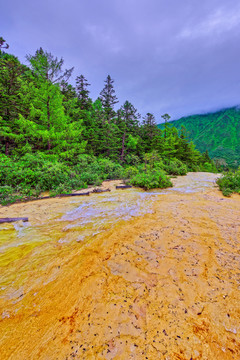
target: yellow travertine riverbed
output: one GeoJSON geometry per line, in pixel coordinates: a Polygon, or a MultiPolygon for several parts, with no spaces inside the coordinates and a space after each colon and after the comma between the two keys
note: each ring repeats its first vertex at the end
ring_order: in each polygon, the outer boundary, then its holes
{"type": "Polygon", "coordinates": [[[106,183],[104,187],[111,187],[112,191],[86,197],[51,199],[0,207],[0,217],[29,217],[29,223],[0,224],[0,360],[17,360],[114,359],[118,360],[143,359],[187,360],[194,359],[217,360],[240,359],[240,195],[235,195],[230,198],[223,197],[214,184],[217,175],[204,173],[191,173],[186,176],[174,179],[174,188],[145,192],[138,189],[114,190],[115,183],[106,183]]]}

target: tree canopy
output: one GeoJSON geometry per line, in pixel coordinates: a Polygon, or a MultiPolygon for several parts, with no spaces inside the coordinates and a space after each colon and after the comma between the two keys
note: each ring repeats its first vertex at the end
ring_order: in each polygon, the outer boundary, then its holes
{"type": "MultiPolygon", "coordinates": [[[[46,171],[51,168],[60,176],[54,175],[55,181],[55,187],[61,185],[61,181],[65,182],[63,174],[69,174],[67,183],[74,187],[78,183],[71,179],[77,178],[82,187],[92,182],[98,182],[107,176],[122,177],[156,167],[152,162],[162,171],[172,174],[186,173],[187,169],[192,170],[199,169],[205,163],[212,163],[207,153],[201,154],[187,139],[186,132],[183,128],[179,131],[168,122],[170,117],[167,113],[162,116],[165,122],[163,131],[159,129],[154,115],[149,112],[142,118],[133,104],[128,99],[119,108],[115,109],[118,100],[115,92],[113,80],[109,74],[104,83],[103,89],[95,101],[90,97],[89,84],[84,75],[77,76],[75,84],[69,82],[73,69],[63,69],[64,60],[56,57],[50,53],[40,48],[32,55],[27,56],[28,66],[21,64],[17,58],[0,50],[0,170],[1,164],[9,164],[9,173],[4,170],[4,177],[0,172],[0,197],[1,195],[1,186],[12,186],[13,182],[12,174],[16,170],[15,178],[19,179],[18,186],[45,188],[39,178],[35,178],[36,171],[46,171]],[[22,165],[26,169],[30,164],[40,170],[33,171],[32,177],[24,176],[24,170],[19,173],[22,165]],[[98,164],[107,162],[109,167],[116,170],[110,172],[98,164]],[[44,160],[49,165],[44,169],[44,160]],[[29,163],[29,155],[33,159],[29,163]]],[[[8,49],[4,39],[0,38],[0,48],[8,49]]],[[[155,179],[156,175],[151,175],[150,179],[155,179]]],[[[49,190],[54,185],[48,185],[49,190]]]]}

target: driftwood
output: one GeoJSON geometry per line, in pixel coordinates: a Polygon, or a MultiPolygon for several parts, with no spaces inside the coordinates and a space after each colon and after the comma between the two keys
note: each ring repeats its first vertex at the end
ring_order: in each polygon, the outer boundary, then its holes
{"type": "Polygon", "coordinates": [[[53,196],[38,197],[38,198],[33,199],[29,199],[27,200],[33,201],[40,200],[51,199],[59,197],[64,197],[81,196],[85,196],[83,195],[89,196],[90,194],[90,192],[85,192],[87,193],[75,193],[65,194],[61,194],[53,196]]]}
{"type": "Polygon", "coordinates": [[[108,189],[95,189],[91,192],[94,193],[98,193],[109,192],[112,190],[108,189]]]}
{"type": "Polygon", "coordinates": [[[129,185],[120,185],[115,187],[117,188],[115,189],[128,189],[133,187],[129,185]]]}
{"type": "Polygon", "coordinates": [[[90,192],[85,192],[87,193],[77,193],[63,194],[58,195],[55,197],[64,197],[79,196],[85,196],[83,195],[89,196],[90,194],[90,192]]]}
{"type": "Polygon", "coordinates": [[[28,220],[28,218],[26,217],[19,217],[17,218],[0,218],[0,223],[7,223],[19,221],[22,220],[20,221],[27,222],[28,220]]]}

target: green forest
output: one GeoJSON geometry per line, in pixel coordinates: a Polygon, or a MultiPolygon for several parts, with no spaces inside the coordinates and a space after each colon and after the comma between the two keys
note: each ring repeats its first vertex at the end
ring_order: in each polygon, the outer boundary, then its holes
{"type": "Polygon", "coordinates": [[[216,112],[202,115],[194,115],[182,118],[178,120],[171,122],[178,130],[183,126],[187,129],[187,138],[193,141],[196,146],[196,148],[203,152],[203,151],[208,150],[210,157],[215,160],[215,162],[224,168],[237,168],[240,164],[240,145],[239,141],[240,135],[240,109],[237,107],[233,107],[216,112]]]}
{"type": "Polygon", "coordinates": [[[205,149],[201,149],[203,153],[196,149],[194,143],[188,141],[186,129],[182,126],[179,130],[168,122],[170,116],[166,113],[162,117],[165,121],[163,128],[159,129],[154,114],[148,113],[142,117],[132,103],[127,100],[120,106],[114,88],[114,81],[109,74],[103,83],[103,88],[96,100],[90,99],[90,85],[84,75],[79,74],[74,81],[71,77],[74,68],[64,70],[64,60],[40,48],[32,55],[26,55],[26,65],[22,64],[17,57],[7,52],[8,45],[4,39],[0,37],[0,203],[4,204],[38,197],[43,191],[50,191],[51,196],[67,193],[74,189],[85,188],[89,185],[100,185],[104,179],[122,179],[135,186],[140,186],[146,189],[171,186],[169,175],[183,175],[190,171],[216,171],[215,166],[205,149]]]}

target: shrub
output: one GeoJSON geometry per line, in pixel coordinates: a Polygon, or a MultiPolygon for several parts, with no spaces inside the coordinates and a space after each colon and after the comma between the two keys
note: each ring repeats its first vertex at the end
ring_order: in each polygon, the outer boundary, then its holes
{"type": "Polygon", "coordinates": [[[215,173],[217,172],[217,169],[214,163],[212,162],[206,162],[200,165],[200,171],[206,172],[210,172],[215,173]]]}
{"type": "Polygon", "coordinates": [[[131,154],[127,154],[125,159],[126,163],[126,164],[131,165],[136,165],[140,163],[141,162],[139,157],[137,155],[131,154]]]}
{"type": "Polygon", "coordinates": [[[98,174],[97,173],[89,172],[83,172],[80,176],[81,181],[86,184],[90,185],[94,185],[95,183],[99,178],[98,174]]]}
{"type": "Polygon", "coordinates": [[[15,202],[19,197],[16,193],[15,195],[14,189],[10,186],[0,186],[0,201],[1,205],[6,205],[15,202]]]}
{"type": "Polygon", "coordinates": [[[231,189],[227,188],[223,188],[222,191],[223,195],[227,197],[230,197],[232,193],[233,193],[231,189]]]}
{"type": "Polygon", "coordinates": [[[165,188],[173,186],[169,178],[163,171],[159,170],[151,170],[153,171],[149,171],[146,173],[139,173],[134,176],[130,181],[131,184],[135,186],[141,187],[147,190],[155,188],[165,188]]]}
{"type": "Polygon", "coordinates": [[[101,174],[105,174],[105,178],[108,179],[117,179],[121,178],[123,173],[123,169],[121,165],[112,161],[108,159],[99,159],[98,162],[99,169],[101,174]]]}
{"type": "Polygon", "coordinates": [[[233,193],[240,193],[240,167],[235,173],[233,172],[229,172],[224,174],[221,178],[217,180],[217,183],[224,196],[229,196],[233,193]]]}
{"type": "Polygon", "coordinates": [[[55,196],[61,194],[67,194],[71,192],[71,187],[66,184],[59,184],[56,188],[50,191],[50,196],[55,196]]]}
{"type": "Polygon", "coordinates": [[[188,170],[186,165],[182,163],[179,159],[174,159],[170,161],[169,164],[165,164],[164,166],[164,170],[170,175],[186,175],[188,170]]]}
{"type": "Polygon", "coordinates": [[[128,167],[124,169],[123,174],[123,178],[126,179],[132,178],[133,176],[137,175],[139,171],[138,170],[135,166],[128,166],[128,167]]]}
{"type": "Polygon", "coordinates": [[[201,171],[200,166],[196,164],[192,164],[188,163],[187,166],[188,172],[197,172],[201,171]]]}

